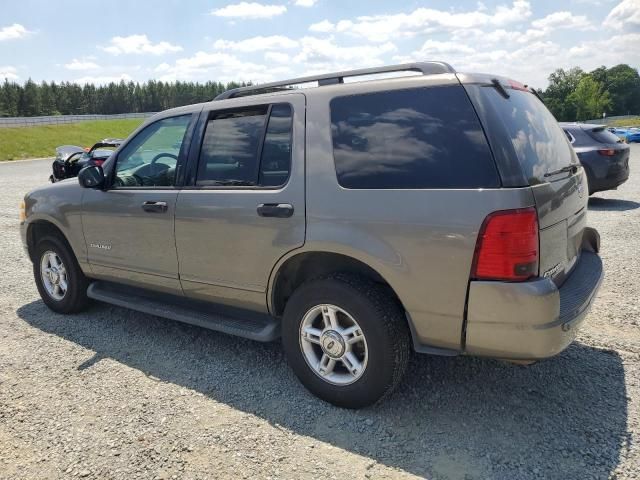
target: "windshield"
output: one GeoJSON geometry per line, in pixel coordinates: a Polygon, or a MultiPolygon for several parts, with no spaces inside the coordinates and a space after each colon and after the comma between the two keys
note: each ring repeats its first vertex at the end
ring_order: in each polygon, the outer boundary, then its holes
{"type": "Polygon", "coordinates": [[[93,151],[89,156],[92,158],[108,158],[115,150],[115,148],[101,148],[93,151]]]}
{"type": "Polygon", "coordinates": [[[595,140],[600,143],[607,144],[611,144],[620,143],[621,141],[618,136],[602,127],[598,127],[591,129],[585,129],[588,135],[595,140]]]}
{"type": "Polygon", "coordinates": [[[482,89],[484,100],[491,104],[506,131],[509,136],[519,162],[530,185],[556,179],[545,175],[551,172],[556,172],[577,162],[577,158],[571,147],[566,135],[553,116],[539,99],[531,93],[523,90],[507,89],[509,98],[505,98],[495,88],[487,87],[482,89]]]}

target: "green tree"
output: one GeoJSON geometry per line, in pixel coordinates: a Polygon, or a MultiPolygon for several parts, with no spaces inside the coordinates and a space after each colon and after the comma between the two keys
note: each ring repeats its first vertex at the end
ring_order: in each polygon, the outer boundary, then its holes
{"type": "Polygon", "coordinates": [[[19,114],[22,116],[36,116],[42,114],[42,107],[40,99],[40,92],[36,83],[30,78],[29,78],[22,89],[18,105],[19,109],[19,114]]]}
{"type": "Polygon", "coordinates": [[[625,115],[635,113],[640,113],[640,77],[638,70],[624,64],[620,64],[607,70],[605,87],[610,92],[612,103],[612,113],[615,115],[625,115]]]}
{"type": "Polygon", "coordinates": [[[550,110],[558,120],[562,121],[575,120],[576,111],[573,103],[568,101],[568,97],[574,92],[581,80],[585,74],[583,70],[578,67],[575,67],[569,70],[558,69],[548,76],[549,85],[543,95],[544,100],[550,110]]]}
{"type": "Polygon", "coordinates": [[[576,120],[585,120],[598,118],[610,108],[612,102],[609,92],[605,90],[603,84],[595,80],[589,75],[585,75],[580,81],[574,91],[569,95],[567,100],[576,107],[576,120]]]}

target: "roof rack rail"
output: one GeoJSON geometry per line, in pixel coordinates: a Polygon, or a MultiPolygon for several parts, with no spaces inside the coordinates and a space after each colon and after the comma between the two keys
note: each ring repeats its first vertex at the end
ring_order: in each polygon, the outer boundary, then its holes
{"type": "Polygon", "coordinates": [[[302,77],[281,81],[274,82],[231,89],[224,92],[215,97],[214,101],[277,91],[288,90],[294,85],[312,82],[318,82],[318,86],[338,84],[344,83],[344,78],[387,73],[409,71],[420,72],[424,75],[451,73],[455,73],[454,68],[447,63],[438,61],[419,62],[353,70],[302,77]]]}

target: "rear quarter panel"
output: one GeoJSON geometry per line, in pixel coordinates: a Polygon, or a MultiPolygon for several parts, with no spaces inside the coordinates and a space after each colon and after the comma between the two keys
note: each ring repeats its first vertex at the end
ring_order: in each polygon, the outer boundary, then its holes
{"type": "MultiPolygon", "coordinates": [[[[369,265],[387,281],[397,294],[413,322],[419,344],[452,349],[461,349],[466,298],[471,266],[478,232],[485,217],[492,211],[535,205],[530,188],[456,190],[354,190],[342,188],[338,183],[334,164],[329,102],[337,90],[341,96],[350,94],[349,86],[341,86],[339,90],[327,86],[308,96],[307,135],[307,237],[303,251],[329,251],[351,256],[369,265]]],[[[399,89],[425,85],[425,81],[405,80],[394,83],[399,89]]],[[[352,87],[355,94],[358,87],[352,87]]]]}

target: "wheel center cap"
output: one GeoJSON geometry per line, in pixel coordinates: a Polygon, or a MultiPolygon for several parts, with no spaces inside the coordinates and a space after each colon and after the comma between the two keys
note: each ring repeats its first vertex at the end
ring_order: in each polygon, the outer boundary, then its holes
{"type": "Polygon", "coordinates": [[[55,270],[52,269],[50,272],[50,279],[53,284],[57,284],[59,281],[59,273],[55,270]]]}
{"type": "Polygon", "coordinates": [[[333,330],[328,330],[323,333],[320,339],[320,345],[324,353],[333,358],[339,358],[343,356],[345,351],[345,344],[344,340],[341,335],[337,332],[333,330]]]}

